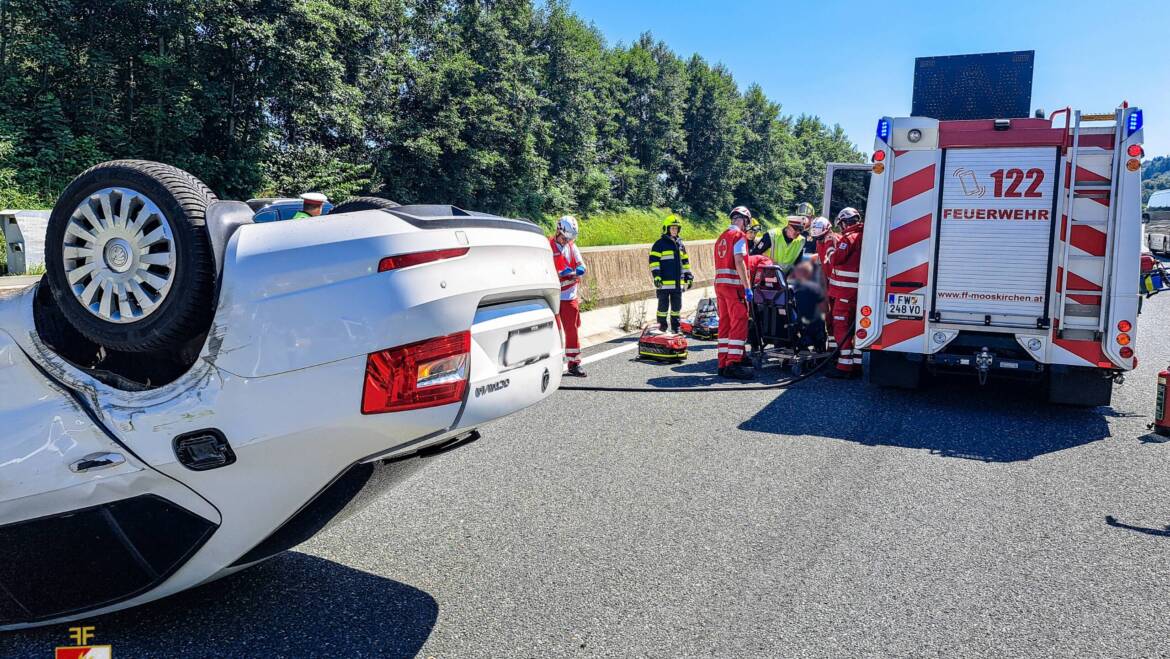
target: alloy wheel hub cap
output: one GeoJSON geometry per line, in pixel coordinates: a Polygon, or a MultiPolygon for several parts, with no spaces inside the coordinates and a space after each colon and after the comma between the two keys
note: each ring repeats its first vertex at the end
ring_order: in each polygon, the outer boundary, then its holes
{"type": "Polygon", "coordinates": [[[172,226],[156,203],[141,193],[125,188],[112,187],[95,191],[74,209],[67,223],[62,248],[62,257],[65,276],[76,300],[94,316],[104,321],[122,324],[140,321],[157,311],[170,293],[175,279],[177,256],[172,226]]]}

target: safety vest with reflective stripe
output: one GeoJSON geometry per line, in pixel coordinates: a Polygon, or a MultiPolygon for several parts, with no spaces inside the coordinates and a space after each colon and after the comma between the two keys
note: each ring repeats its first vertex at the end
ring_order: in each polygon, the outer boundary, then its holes
{"type": "Polygon", "coordinates": [[[715,276],[714,284],[717,288],[721,286],[733,286],[737,288],[744,288],[746,283],[741,281],[735,265],[735,245],[742,240],[746,244],[746,235],[738,228],[733,225],[723,232],[717,240],[714,246],[715,276]]]}
{"type": "Polygon", "coordinates": [[[682,289],[684,274],[692,271],[686,248],[681,239],[674,239],[669,234],[665,234],[652,245],[649,257],[649,265],[652,276],[661,278],[661,289],[682,289]]]}
{"type": "Polygon", "coordinates": [[[554,267],[559,277],[561,292],[560,299],[564,301],[577,299],[577,276],[575,272],[578,267],[583,264],[583,257],[574,242],[568,242],[563,247],[559,245],[554,237],[549,239],[554,259],[554,267]],[[572,275],[562,275],[566,270],[571,271],[572,275]]]}
{"type": "Polygon", "coordinates": [[[767,232],[770,236],[771,248],[770,257],[774,264],[782,267],[786,273],[799,260],[804,248],[804,237],[799,235],[791,241],[787,241],[782,230],[771,229],[767,232]]]}
{"type": "Polygon", "coordinates": [[[829,296],[836,298],[843,298],[855,300],[855,294],[858,287],[863,225],[859,223],[845,228],[838,237],[829,259],[828,279],[829,283],[829,296]]]}

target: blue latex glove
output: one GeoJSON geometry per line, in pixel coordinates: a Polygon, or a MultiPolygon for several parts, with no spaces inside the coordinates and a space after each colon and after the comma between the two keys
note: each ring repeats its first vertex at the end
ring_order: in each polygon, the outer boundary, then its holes
{"type": "Polygon", "coordinates": [[[576,269],[575,274],[579,277],[583,277],[586,273],[586,269],[584,265],[579,265],[576,269]]]}
{"type": "Polygon", "coordinates": [[[561,278],[565,278],[573,276],[574,272],[572,268],[565,268],[564,270],[560,271],[559,275],[561,278]]]}
{"type": "Polygon", "coordinates": [[[748,303],[752,303],[754,299],[754,294],[751,288],[746,288],[745,291],[745,298],[748,303]]]}

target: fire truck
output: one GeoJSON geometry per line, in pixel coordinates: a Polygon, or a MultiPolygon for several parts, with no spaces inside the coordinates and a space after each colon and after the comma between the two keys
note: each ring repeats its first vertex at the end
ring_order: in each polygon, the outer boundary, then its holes
{"type": "Polygon", "coordinates": [[[992,377],[1009,376],[1043,382],[1051,402],[1086,406],[1109,405],[1113,384],[1136,365],[1136,327],[1139,310],[1139,266],[1142,243],[1140,180],[1144,118],[1141,109],[1123,104],[1112,113],[1088,114],[1065,108],[1048,117],[941,121],[924,117],[880,118],[870,164],[830,164],[826,175],[825,212],[831,218],[846,204],[863,209],[865,221],[857,300],[856,346],[863,351],[869,383],[885,386],[916,388],[925,372],[955,371],[972,373],[983,383],[992,377]],[[867,186],[863,202],[856,191],[867,186]]]}

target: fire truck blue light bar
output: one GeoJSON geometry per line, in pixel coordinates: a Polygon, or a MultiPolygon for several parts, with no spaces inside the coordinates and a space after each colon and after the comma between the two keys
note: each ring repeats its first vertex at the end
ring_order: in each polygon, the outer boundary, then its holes
{"type": "Polygon", "coordinates": [[[880,119],[877,125],[876,134],[878,138],[887,143],[890,133],[890,122],[886,119],[880,119]]]}
{"type": "Polygon", "coordinates": [[[1127,138],[1142,128],[1143,124],[1143,120],[1142,111],[1139,109],[1135,109],[1130,114],[1127,120],[1127,138]]]}

